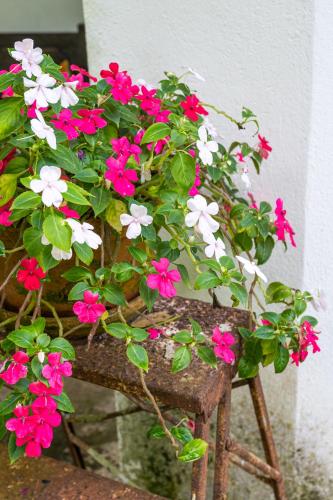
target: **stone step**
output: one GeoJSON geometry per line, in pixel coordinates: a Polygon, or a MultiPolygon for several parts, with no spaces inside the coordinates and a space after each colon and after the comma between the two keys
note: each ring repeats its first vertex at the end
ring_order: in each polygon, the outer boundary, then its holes
{"type": "Polygon", "coordinates": [[[66,463],[47,457],[42,457],[38,459],[24,458],[20,459],[11,467],[8,460],[7,449],[4,445],[0,445],[0,500],[14,500],[18,499],[33,500],[158,500],[162,497],[137,489],[78,468],[66,463]]]}

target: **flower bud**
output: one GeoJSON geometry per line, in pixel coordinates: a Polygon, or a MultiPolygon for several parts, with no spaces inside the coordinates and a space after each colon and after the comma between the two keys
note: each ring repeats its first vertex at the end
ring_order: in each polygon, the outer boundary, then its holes
{"type": "Polygon", "coordinates": [[[37,356],[40,363],[43,363],[45,358],[45,353],[43,351],[39,351],[41,352],[38,352],[37,356]]]}

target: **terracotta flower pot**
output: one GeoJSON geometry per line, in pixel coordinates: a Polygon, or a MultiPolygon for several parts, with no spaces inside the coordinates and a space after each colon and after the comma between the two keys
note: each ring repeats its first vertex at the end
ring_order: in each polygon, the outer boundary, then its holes
{"type": "MultiPolygon", "coordinates": [[[[47,275],[48,279],[44,284],[43,298],[52,304],[55,308],[59,316],[64,318],[73,316],[72,308],[73,304],[67,300],[68,293],[75,283],[68,283],[61,275],[75,265],[75,256],[69,261],[63,261],[55,268],[50,270],[47,275]]],[[[114,262],[123,261],[130,261],[132,258],[128,251],[131,241],[122,236],[116,258],[113,261],[116,245],[116,240],[108,225],[105,229],[104,245],[105,257],[105,267],[114,262]]],[[[3,306],[7,311],[16,312],[22,304],[27,292],[15,279],[11,279],[5,289],[5,300],[3,306]]],[[[24,252],[15,252],[2,259],[2,264],[0,268],[0,282],[1,284],[17,261],[24,256],[24,252]]],[[[7,228],[0,237],[8,249],[17,247],[20,243],[20,232],[18,228],[7,228]]],[[[138,288],[139,277],[135,277],[122,285],[123,290],[128,301],[130,301],[139,295],[138,288]]],[[[94,251],[94,259],[89,268],[93,271],[100,267],[101,250],[94,251]]],[[[48,316],[53,315],[48,309],[43,307],[43,315],[48,316]]],[[[93,222],[98,233],[98,223],[95,219],[93,222]]]]}

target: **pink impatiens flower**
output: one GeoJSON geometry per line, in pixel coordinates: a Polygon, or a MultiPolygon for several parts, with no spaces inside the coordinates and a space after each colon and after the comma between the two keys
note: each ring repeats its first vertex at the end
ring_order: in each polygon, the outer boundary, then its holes
{"type": "Polygon", "coordinates": [[[133,196],[135,192],[135,187],[133,183],[134,182],[138,181],[138,177],[137,172],[133,169],[125,169],[125,162],[121,159],[116,159],[110,156],[106,161],[108,168],[107,172],[105,174],[105,178],[111,181],[113,185],[114,190],[118,193],[123,197],[128,196],[133,196]]]}
{"type": "Polygon", "coordinates": [[[107,121],[100,116],[104,111],[104,109],[80,109],[77,113],[81,118],[77,122],[77,126],[81,132],[85,133],[89,135],[95,134],[99,128],[103,128],[107,125],[107,121]]]}
{"type": "Polygon", "coordinates": [[[80,214],[75,210],[71,208],[66,205],[59,207],[58,210],[65,215],[66,218],[69,218],[80,219],[80,214]]]}
{"type": "Polygon", "coordinates": [[[214,348],[215,355],[223,360],[226,364],[233,364],[235,360],[235,354],[230,347],[235,343],[235,339],[231,332],[221,332],[220,327],[215,327],[213,330],[212,340],[216,345],[214,348]]]}
{"type": "Polygon", "coordinates": [[[36,258],[32,258],[28,259],[23,259],[20,265],[24,268],[18,271],[17,276],[17,282],[22,283],[25,289],[31,291],[40,289],[41,283],[41,279],[44,279],[46,276],[46,274],[41,267],[40,267],[36,258]]]}
{"type": "Polygon", "coordinates": [[[181,281],[181,276],[178,270],[173,270],[167,271],[170,264],[169,259],[162,257],[159,262],[154,260],[151,262],[157,273],[147,275],[147,286],[152,289],[157,289],[159,293],[162,297],[169,298],[175,296],[177,292],[174,283],[181,281]]]}
{"type": "Polygon", "coordinates": [[[77,301],[73,306],[73,312],[77,315],[80,322],[83,323],[95,323],[103,315],[106,310],[105,306],[101,303],[98,303],[99,297],[98,293],[94,293],[88,290],[84,291],[84,301],[77,301]]]}
{"type": "Polygon", "coordinates": [[[258,147],[258,152],[262,159],[266,159],[268,158],[271,151],[272,151],[272,147],[269,145],[269,141],[265,140],[267,139],[259,134],[258,135],[259,142],[258,147]]]}
{"type": "Polygon", "coordinates": [[[148,328],[147,331],[149,334],[149,339],[152,340],[158,339],[163,332],[164,331],[162,328],[158,328],[150,327],[152,328],[148,328]]]}
{"type": "Polygon", "coordinates": [[[55,387],[49,387],[41,381],[37,381],[39,382],[34,382],[29,385],[29,389],[30,393],[39,396],[33,401],[32,406],[34,408],[46,408],[51,411],[54,411],[57,407],[57,402],[51,397],[55,395],[60,395],[62,391],[62,387],[59,386],[55,387]]]}
{"type": "Polygon", "coordinates": [[[139,155],[141,152],[141,148],[136,144],[131,144],[126,136],[124,136],[117,139],[112,139],[111,144],[114,151],[118,156],[118,159],[123,159],[125,163],[129,158],[132,154],[138,164],[140,163],[140,159],[139,155]]]}
{"type": "Polygon", "coordinates": [[[189,95],[191,96],[187,96],[185,100],[180,103],[180,104],[184,111],[185,116],[191,120],[192,121],[196,121],[199,119],[199,115],[208,115],[208,113],[200,104],[200,102],[198,98],[194,95],[189,95]]]}
{"type": "Polygon", "coordinates": [[[308,349],[311,345],[312,349],[312,353],[320,352],[320,348],[317,342],[319,338],[317,334],[319,333],[314,330],[310,322],[304,321],[300,327],[299,338],[299,350],[294,352],[290,355],[292,362],[297,366],[304,361],[307,357],[309,353],[308,349]]]}
{"type": "Polygon", "coordinates": [[[1,207],[0,208],[0,226],[4,226],[7,227],[11,226],[14,222],[9,219],[12,213],[9,209],[9,208],[11,205],[12,201],[9,202],[1,207]]]}
{"type": "Polygon", "coordinates": [[[292,228],[285,216],[287,212],[283,208],[283,200],[279,198],[276,201],[276,206],[275,210],[276,218],[274,222],[276,229],[276,233],[279,240],[285,241],[285,233],[288,233],[292,246],[296,247],[296,244],[294,238],[295,233],[292,228]]]}
{"type": "Polygon", "coordinates": [[[155,118],[155,122],[166,123],[169,121],[169,116],[171,113],[171,111],[169,110],[161,110],[156,114],[155,118]]]}
{"type": "Polygon", "coordinates": [[[24,438],[32,432],[34,426],[29,415],[29,411],[30,407],[26,406],[18,405],[13,411],[16,418],[10,418],[6,423],[6,429],[10,431],[15,433],[18,438],[24,438]]]}
{"type": "Polygon", "coordinates": [[[53,125],[58,129],[63,131],[67,136],[68,140],[72,140],[78,137],[79,133],[76,127],[80,126],[81,122],[78,118],[72,118],[73,112],[69,109],[62,109],[58,115],[54,115],[52,120],[50,120],[53,125]]]}
{"type": "Polygon", "coordinates": [[[72,374],[72,367],[71,363],[67,361],[61,363],[61,358],[62,354],[60,352],[48,353],[48,364],[43,367],[42,371],[42,375],[48,380],[50,387],[60,391],[63,386],[63,382],[62,377],[70,377],[72,374]]]}
{"type": "Polygon", "coordinates": [[[25,352],[21,351],[17,351],[12,357],[12,361],[9,366],[4,372],[0,373],[0,378],[5,382],[10,385],[14,385],[21,379],[26,377],[28,372],[28,368],[27,368],[26,364],[29,360],[29,356],[25,352]]]}
{"type": "Polygon", "coordinates": [[[139,89],[138,85],[133,85],[131,77],[127,73],[127,71],[119,71],[119,65],[112,61],[109,65],[109,70],[102,70],[100,73],[101,77],[105,79],[107,83],[111,86],[111,93],[113,97],[116,101],[120,101],[123,105],[128,104],[131,99],[138,93],[139,89]]]}
{"type": "Polygon", "coordinates": [[[154,97],[157,91],[158,90],[154,89],[148,90],[145,86],[141,86],[141,94],[137,96],[137,99],[141,101],[140,107],[143,110],[149,115],[157,115],[160,111],[161,104],[161,100],[155,97],[154,97]]]}

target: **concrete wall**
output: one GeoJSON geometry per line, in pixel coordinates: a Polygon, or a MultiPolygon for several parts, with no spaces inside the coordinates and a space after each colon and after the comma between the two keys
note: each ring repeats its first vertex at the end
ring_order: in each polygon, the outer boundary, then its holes
{"type": "MultiPolygon", "coordinates": [[[[271,280],[283,279],[290,285],[325,288],[328,304],[333,300],[332,278],[333,266],[328,260],[333,241],[332,232],[329,227],[332,214],[333,153],[329,142],[333,136],[332,37],[333,6],[329,0],[277,0],[273,3],[262,0],[210,0],[206,2],[195,0],[136,1],[128,0],[121,4],[108,0],[83,0],[90,67],[95,73],[115,59],[136,78],[143,78],[149,82],[156,82],[166,68],[180,74],[187,65],[195,69],[206,78],[206,82],[194,82],[200,96],[238,117],[242,104],[252,109],[260,116],[261,130],[273,145],[273,154],[265,164],[260,179],[251,173],[256,197],[273,201],[280,195],[285,201],[289,218],[296,231],[297,249],[290,248],[286,255],[281,248],[264,270],[271,280]]],[[[269,403],[281,450],[284,454],[289,476],[296,450],[301,458],[301,468],[295,473],[305,488],[311,483],[323,486],[333,472],[333,396],[331,355],[333,346],[328,314],[321,313],[322,351],[298,370],[292,367],[282,376],[275,377],[266,370],[265,379],[269,403]]],[[[231,128],[225,121],[212,118],[227,141],[231,136],[231,128]]]]}
{"type": "Polygon", "coordinates": [[[1,0],[0,5],[1,9],[0,24],[0,33],[28,33],[47,32],[45,33],[56,32],[77,32],[77,24],[83,22],[82,0],[1,0]]]}

